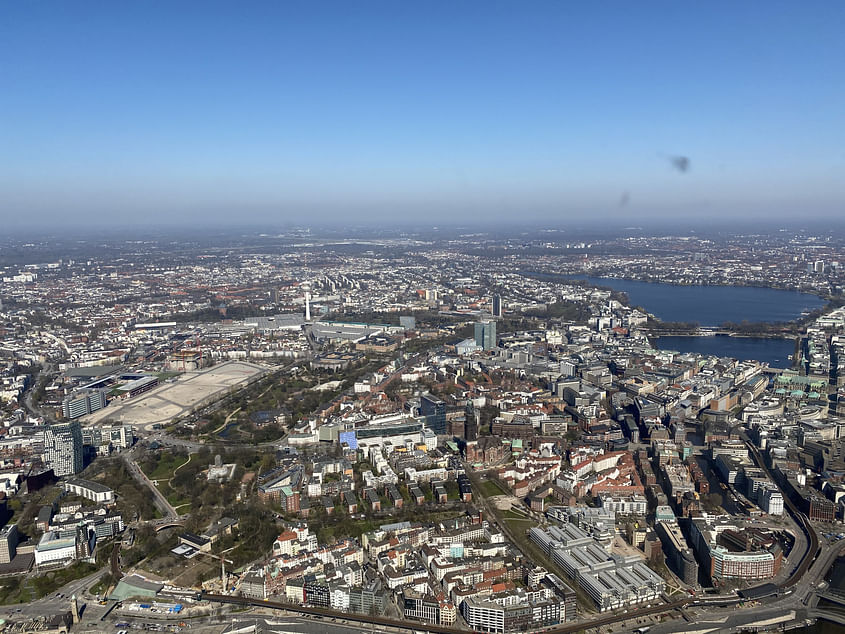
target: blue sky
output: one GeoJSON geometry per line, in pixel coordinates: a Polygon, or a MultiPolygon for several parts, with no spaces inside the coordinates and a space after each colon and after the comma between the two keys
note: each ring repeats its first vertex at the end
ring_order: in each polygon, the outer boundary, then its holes
{"type": "Polygon", "coordinates": [[[834,218],[845,214],[845,37],[845,3],[643,2],[191,2],[38,2],[0,2],[0,216],[5,223],[275,223],[365,221],[512,221],[561,226],[575,218],[834,218]],[[672,168],[669,156],[688,156],[692,167],[685,173],[672,168]]]}

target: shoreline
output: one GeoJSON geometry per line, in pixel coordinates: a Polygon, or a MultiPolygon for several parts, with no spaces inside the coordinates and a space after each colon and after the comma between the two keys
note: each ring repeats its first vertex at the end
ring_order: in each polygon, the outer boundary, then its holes
{"type": "Polygon", "coordinates": [[[589,283],[586,278],[639,282],[645,284],[666,285],[682,287],[733,288],[755,288],[781,291],[814,296],[828,303],[831,298],[814,289],[801,289],[790,287],[783,287],[760,284],[734,283],[715,283],[711,284],[699,282],[688,283],[658,280],[650,280],[633,277],[617,277],[592,273],[555,273],[540,271],[522,271],[521,274],[529,277],[533,275],[556,276],[573,281],[589,283]]]}

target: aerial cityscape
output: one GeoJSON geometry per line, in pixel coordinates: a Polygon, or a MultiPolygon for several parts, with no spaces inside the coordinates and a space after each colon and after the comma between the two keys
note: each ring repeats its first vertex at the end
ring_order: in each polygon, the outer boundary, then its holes
{"type": "Polygon", "coordinates": [[[0,3],[0,213],[0,634],[176,632],[219,634],[408,634],[845,632],[845,84],[840,81],[845,8],[836,3],[755,5],[713,4],[435,3],[99,3],[0,3]]]}
{"type": "Polygon", "coordinates": [[[9,238],[2,246],[3,472],[2,593],[12,631],[27,631],[34,623],[90,631],[124,625],[159,630],[272,631],[281,609],[289,632],[320,617],[336,623],[434,631],[608,631],[618,628],[673,632],[707,623],[710,628],[803,622],[827,613],[842,599],[823,579],[843,548],[845,392],[845,238],[806,232],[701,237],[642,234],[568,241],[545,232],[514,235],[396,230],[339,239],[307,228],[229,237],[197,234],[174,249],[171,238],[51,238],[26,245],[9,238]],[[762,321],[693,322],[698,309],[676,295],[686,287],[700,294],[738,292],[725,314],[739,306],[762,321]],[[661,295],[640,306],[633,284],[646,282],[661,295]],[[44,252],[71,254],[45,262],[44,252]]]}

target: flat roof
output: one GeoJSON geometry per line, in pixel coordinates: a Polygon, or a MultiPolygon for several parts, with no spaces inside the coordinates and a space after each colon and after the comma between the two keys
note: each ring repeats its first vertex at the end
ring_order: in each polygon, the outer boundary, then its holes
{"type": "Polygon", "coordinates": [[[113,492],[113,489],[105,485],[95,482],[78,478],[66,479],[66,484],[68,484],[82,487],[98,493],[104,493],[113,492]]]}

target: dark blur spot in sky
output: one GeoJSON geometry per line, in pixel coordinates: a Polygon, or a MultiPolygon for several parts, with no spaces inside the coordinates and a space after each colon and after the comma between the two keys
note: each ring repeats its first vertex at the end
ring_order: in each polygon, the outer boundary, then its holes
{"type": "Polygon", "coordinates": [[[670,156],[669,159],[672,166],[676,169],[682,173],[686,173],[690,168],[690,159],[685,156],[670,156]]]}

